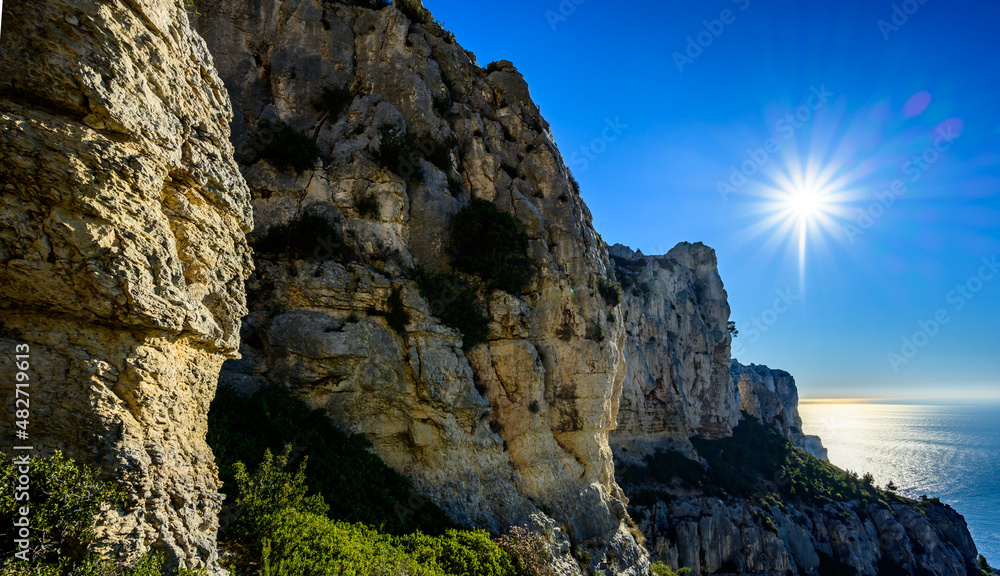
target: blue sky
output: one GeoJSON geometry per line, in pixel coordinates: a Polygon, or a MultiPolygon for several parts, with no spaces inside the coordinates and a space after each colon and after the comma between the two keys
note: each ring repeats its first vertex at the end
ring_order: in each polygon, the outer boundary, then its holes
{"type": "Polygon", "coordinates": [[[511,60],[526,77],[606,241],[661,254],[680,241],[701,241],[715,248],[737,326],[736,358],[792,371],[804,397],[1000,398],[1000,274],[994,262],[1000,255],[1000,52],[1000,5],[994,2],[911,0],[907,2],[809,2],[746,0],[628,3],[593,0],[480,2],[425,0],[425,4],[483,64],[500,59],[511,60]],[[789,211],[794,197],[822,210],[789,211]]]}

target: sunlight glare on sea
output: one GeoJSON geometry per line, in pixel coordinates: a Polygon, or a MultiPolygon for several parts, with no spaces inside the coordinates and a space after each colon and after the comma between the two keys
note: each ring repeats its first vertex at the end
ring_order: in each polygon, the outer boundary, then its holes
{"type": "Polygon", "coordinates": [[[871,472],[879,486],[891,481],[900,487],[900,494],[913,498],[923,494],[940,498],[964,515],[980,552],[994,565],[1000,564],[1000,405],[959,406],[931,405],[889,401],[825,400],[803,400],[799,407],[805,433],[820,436],[829,451],[829,459],[835,466],[860,473],[871,472]]]}

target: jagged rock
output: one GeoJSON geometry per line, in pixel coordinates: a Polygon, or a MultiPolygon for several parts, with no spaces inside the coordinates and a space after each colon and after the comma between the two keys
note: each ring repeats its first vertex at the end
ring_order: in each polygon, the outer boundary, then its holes
{"type": "Polygon", "coordinates": [[[754,364],[747,366],[741,365],[735,357],[731,363],[731,372],[733,384],[739,391],[740,409],[770,426],[796,446],[823,460],[827,460],[827,453],[819,437],[803,435],[802,422],[798,412],[798,394],[794,379],[788,372],[754,364]]]}
{"type": "MultiPolygon", "coordinates": [[[[240,320],[246,313],[243,283],[252,266],[244,236],[251,226],[249,194],[231,154],[229,100],[203,41],[191,30],[181,1],[153,0],[115,1],[48,0],[4,3],[0,59],[0,315],[2,349],[29,344],[32,382],[30,442],[44,451],[60,449],[73,458],[93,465],[127,492],[125,504],[102,513],[97,526],[100,548],[135,556],[152,549],[163,551],[171,563],[218,572],[216,534],[221,499],[213,456],[205,441],[208,411],[222,361],[236,353],[240,320]]],[[[13,421],[12,403],[4,403],[0,412],[5,422],[13,421]]]]}
{"type": "Polygon", "coordinates": [[[730,379],[730,336],[727,327],[730,311],[725,290],[718,272],[714,250],[701,244],[681,243],[663,256],[642,256],[621,245],[612,246],[609,251],[615,264],[616,276],[623,286],[622,312],[626,334],[624,347],[626,370],[616,429],[609,438],[617,456],[625,461],[636,462],[655,448],[690,449],[689,438],[694,435],[711,438],[729,435],[739,419],[739,404],[730,379]]]}
{"type": "Polygon", "coordinates": [[[875,576],[887,573],[915,574],[926,573],[944,576],[967,576],[976,552],[963,518],[949,507],[938,504],[929,506],[923,514],[901,504],[891,510],[872,504],[865,507],[855,501],[822,507],[809,505],[759,506],[737,498],[725,502],[714,498],[689,498],[668,503],[660,502],[649,508],[643,508],[639,516],[639,525],[647,536],[651,553],[669,565],[690,567],[694,575],[733,574],[740,576],[790,574],[821,574],[843,568],[863,576],[875,576]]]}
{"type": "Polygon", "coordinates": [[[417,487],[459,521],[499,531],[512,524],[561,525],[565,540],[552,546],[562,574],[581,570],[569,552],[590,559],[586,568],[616,574],[644,574],[649,560],[624,523],[626,505],[614,478],[607,433],[614,425],[624,366],[621,349],[624,333],[620,317],[597,292],[598,277],[611,275],[604,247],[522,76],[509,61],[482,70],[473,57],[433,25],[411,24],[396,8],[374,10],[315,0],[291,3],[268,0],[254,5],[209,0],[199,3],[199,24],[234,102],[233,141],[252,193],[257,225],[253,238],[306,212],[322,214],[342,229],[345,244],[359,256],[354,263],[322,247],[334,239],[317,238],[310,259],[262,255],[251,285],[259,295],[244,326],[243,361],[228,364],[221,379],[249,390],[267,380],[290,387],[346,429],[365,433],[386,462],[412,477],[417,487]],[[517,217],[527,233],[537,276],[524,295],[483,292],[492,321],[488,343],[463,352],[463,335],[441,323],[436,314],[450,295],[423,297],[405,269],[418,261],[432,271],[448,270],[448,221],[474,198],[484,199],[517,217]],[[274,167],[260,155],[264,121],[284,123],[315,137],[321,153],[315,167],[296,175],[274,167]],[[368,151],[379,142],[379,128],[388,124],[426,145],[454,138],[449,163],[412,156],[395,171],[381,167],[368,151]],[[339,116],[312,108],[313,100],[330,87],[351,91],[350,101],[339,116]],[[383,318],[392,291],[398,289],[410,321],[399,334],[383,318]]]}

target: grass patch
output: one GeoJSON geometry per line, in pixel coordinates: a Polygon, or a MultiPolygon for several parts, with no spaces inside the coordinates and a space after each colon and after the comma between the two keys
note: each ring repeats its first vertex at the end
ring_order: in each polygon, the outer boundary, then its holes
{"type": "Polygon", "coordinates": [[[271,137],[261,152],[261,158],[266,159],[277,168],[283,170],[294,170],[298,173],[313,167],[316,159],[320,156],[320,151],[315,141],[308,134],[295,130],[286,124],[272,125],[268,124],[263,127],[269,132],[271,137]]]}
{"type": "Polygon", "coordinates": [[[257,254],[272,256],[280,255],[301,258],[316,258],[321,260],[332,259],[342,262],[357,260],[356,254],[345,243],[340,228],[324,216],[310,212],[306,212],[283,224],[273,226],[255,240],[251,242],[251,246],[257,254]]]}
{"type": "Polygon", "coordinates": [[[419,264],[409,270],[409,274],[416,282],[421,294],[429,303],[433,314],[444,324],[457,329],[463,334],[463,349],[468,350],[479,344],[487,341],[490,319],[486,313],[485,306],[476,293],[474,287],[456,274],[447,274],[433,273],[419,264]]]}
{"type": "Polygon", "coordinates": [[[490,289],[501,289],[513,294],[522,293],[531,283],[535,274],[535,268],[528,255],[529,240],[519,220],[511,214],[502,212],[490,202],[475,198],[470,204],[453,216],[450,222],[450,250],[453,264],[458,270],[481,277],[490,289]]]}

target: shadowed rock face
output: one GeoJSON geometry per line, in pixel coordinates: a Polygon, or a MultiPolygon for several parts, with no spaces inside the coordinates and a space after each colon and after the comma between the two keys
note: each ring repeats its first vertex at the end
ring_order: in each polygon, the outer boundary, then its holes
{"type": "Polygon", "coordinates": [[[728,436],[740,418],[738,401],[733,389],[729,371],[731,339],[727,327],[730,311],[725,290],[719,274],[714,250],[701,244],[681,243],[663,256],[644,256],[619,244],[610,249],[618,280],[625,286],[622,307],[626,336],[624,347],[626,369],[617,427],[610,439],[617,456],[627,461],[637,461],[655,448],[690,449],[689,438],[694,435],[709,438],[728,436]]]}
{"type": "Polygon", "coordinates": [[[802,431],[802,422],[798,412],[798,394],[794,379],[788,372],[781,370],[774,370],[765,366],[752,364],[746,367],[733,358],[731,365],[732,384],[738,389],[741,410],[769,425],[796,446],[823,460],[827,460],[827,452],[818,436],[805,436],[802,431]]]}
{"type": "Polygon", "coordinates": [[[225,366],[223,380],[247,391],[269,380],[293,389],[343,427],[367,435],[377,452],[459,521],[499,531],[514,523],[528,523],[553,529],[557,563],[564,574],[580,570],[569,549],[609,573],[644,574],[648,560],[624,524],[625,505],[615,480],[607,433],[614,427],[624,365],[620,346],[624,335],[620,314],[597,293],[598,278],[609,275],[606,251],[522,76],[506,61],[485,69],[435,25],[412,24],[395,8],[372,10],[323,1],[235,3],[211,0],[200,3],[199,25],[234,102],[233,142],[252,193],[257,226],[252,239],[305,213],[320,214],[341,232],[307,238],[307,249],[297,257],[261,254],[249,286],[255,294],[244,327],[243,360],[225,366]],[[530,241],[529,254],[538,275],[523,295],[483,291],[491,321],[488,343],[463,351],[462,335],[438,319],[452,292],[423,296],[405,270],[416,262],[436,271],[448,270],[448,221],[476,197],[518,217],[530,241]],[[281,123],[306,132],[320,147],[315,166],[296,174],[260,157],[272,127],[281,123]],[[445,142],[450,162],[429,163],[424,152],[407,159],[406,171],[382,168],[366,150],[379,144],[381,126],[392,126],[424,145],[445,142]],[[340,115],[315,108],[312,102],[328,88],[350,91],[349,100],[340,115]],[[398,334],[385,319],[392,291],[397,289],[410,322],[398,334]],[[346,258],[333,248],[340,236],[357,258],[346,258]]]}
{"type": "Polygon", "coordinates": [[[930,505],[923,514],[908,506],[897,504],[890,510],[874,505],[864,507],[856,503],[841,503],[823,506],[793,505],[763,507],[741,499],[685,498],[669,503],[660,502],[642,512],[638,522],[647,536],[650,552],[668,564],[691,567],[693,574],[771,575],[776,574],[823,574],[838,569],[865,576],[884,574],[931,574],[945,576],[968,576],[977,553],[964,519],[951,508],[938,504],[930,505]]]}
{"type": "MultiPolygon", "coordinates": [[[[31,347],[31,443],[45,451],[57,449],[96,467],[127,491],[127,504],[102,515],[97,529],[101,545],[133,556],[152,549],[163,550],[169,559],[218,572],[215,536],[221,499],[213,456],[205,442],[206,417],[222,362],[236,353],[240,319],[245,313],[243,282],[252,266],[244,236],[252,227],[248,190],[231,155],[229,99],[204,44],[190,27],[181,3],[162,0],[110,1],[48,0],[37,2],[4,2],[0,61],[0,343],[5,351],[24,343],[31,347]]],[[[0,417],[11,422],[11,403],[4,402],[0,417]]]]}

